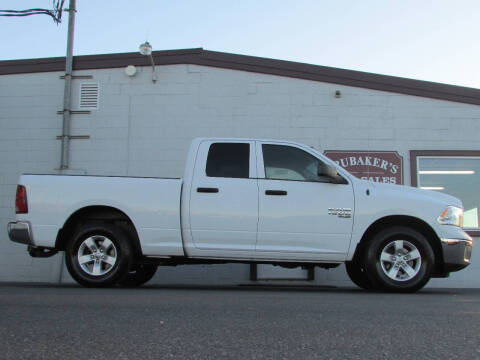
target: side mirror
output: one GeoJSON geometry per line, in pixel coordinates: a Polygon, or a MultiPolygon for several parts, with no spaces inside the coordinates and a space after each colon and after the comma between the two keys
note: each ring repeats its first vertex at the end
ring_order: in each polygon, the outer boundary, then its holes
{"type": "Polygon", "coordinates": [[[318,176],[324,176],[332,179],[332,182],[337,184],[344,183],[344,179],[340,176],[338,174],[336,167],[320,162],[318,166],[318,176]]]}

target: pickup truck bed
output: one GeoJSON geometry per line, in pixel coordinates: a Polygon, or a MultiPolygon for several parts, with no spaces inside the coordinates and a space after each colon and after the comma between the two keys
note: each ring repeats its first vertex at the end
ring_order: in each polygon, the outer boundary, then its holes
{"type": "MultiPolygon", "coordinates": [[[[29,214],[28,218],[33,230],[33,245],[39,247],[52,247],[60,229],[82,212],[95,211],[95,207],[102,208],[105,213],[109,208],[115,209],[125,214],[135,225],[136,232],[141,240],[140,245],[143,255],[184,256],[180,225],[180,198],[182,183],[181,179],[126,177],[70,176],[54,175],[23,175],[20,182],[28,185],[29,214]]],[[[19,215],[19,220],[27,216],[19,215]]]]}

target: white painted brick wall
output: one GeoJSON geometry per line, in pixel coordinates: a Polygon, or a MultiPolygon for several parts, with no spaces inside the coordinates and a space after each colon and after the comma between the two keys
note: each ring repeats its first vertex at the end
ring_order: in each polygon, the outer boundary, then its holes
{"type": "MultiPolygon", "coordinates": [[[[135,77],[128,78],[122,69],[78,71],[76,75],[93,75],[93,80],[73,80],[74,88],[81,82],[98,82],[100,86],[99,110],[89,115],[73,115],[72,135],[90,135],[90,140],[73,140],[71,144],[71,168],[80,173],[107,175],[164,176],[182,177],[188,147],[193,137],[204,136],[282,138],[302,142],[322,150],[397,150],[404,158],[404,182],[410,184],[409,149],[480,149],[480,106],[464,104],[296,79],[192,65],[157,66],[158,82],[151,83],[151,67],[140,67],[135,77]],[[333,97],[336,90],[341,90],[341,99],[333,97]]],[[[60,157],[60,142],[55,137],[61,133],[62,116],[56,114],[63,102],[63,81],[59,79],[60,72],[0,76],[0,228],[5,229],[8,221],[14,218],[13,202],[17,178],[21,172],[55,173],[60,157]]],[[[50,259],[33,259],[26,255],[24,246],[12,243],[7,239],[6,230],[0,231],[0,281],[33,281],[56,282],[60,275],[60,255],[50,259]]],[[[157,282],[206,283],[248,283],[248,267],[243,264],[210,267],[201,266],[166,269],[156,276],[157,282]]],[[[432,286],[480,286],[480,249],[476,246],[472,265],[466,270],[452,275],[450,279],[432,280],[432,286]]],[[[316,269],[316,284],[349,284],[344,267],[331,270],[316,269]]],[[[64,270],[62,281],[71,280],[64,270]]],[[[78,90],[74,89],[74,104],[78,99],[78,90]]]]}

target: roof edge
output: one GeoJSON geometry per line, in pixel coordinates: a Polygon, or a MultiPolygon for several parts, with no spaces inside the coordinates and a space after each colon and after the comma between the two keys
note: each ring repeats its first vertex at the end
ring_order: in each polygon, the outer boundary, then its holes
{"type": "MultiPolygon", "coordinates": [[[[459,86],[371,73],[282,60],[204,50],[203,48],[154,51],[152,55],[157,65],[182,64],[191,64],[266,74],[342,85],[423,97],[469,104],[480,105],[480,89],[459,86]]],[[[74,70],[81,70],[115,68],[120,68],[129,65],[146,66],[150,64],[148,58],[137,53],[118,53],[116,54],[84,55],[74,57],[73,64],[74,70]]],[[[64,71],[65,65],[65,57],[0,61],[0,75],[64,71]]]]}

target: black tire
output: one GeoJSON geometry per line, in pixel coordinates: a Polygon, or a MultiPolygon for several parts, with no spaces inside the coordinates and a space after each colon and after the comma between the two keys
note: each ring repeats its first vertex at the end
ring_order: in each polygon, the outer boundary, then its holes
{"type": "Polygon", "coordinates": [[[364,259],[366,273],[372,285],[375,289],[393,292],[414,292],[425,286],[431,277],[435,262],[434,253],[430,244],[423,234],[413,229],[401,226],[397,226],[385,229],[376,234],[366,248],[364,259]]]}
{"type": "Polygon", "coordinates": [[[345,263],[347,273],[352,282],[362,289],[368,290],[372,290],[373,287],[366,273],[364,266],[360,265],[356,258],[354,260],[345,263]]]}
{"type": "Polygon", "coordinates": [[[65,256],[67,268],[71,276],[80,284],[87,287],[105,287],[112,286],[128,272],[130,268],[133,256],[131,247],[128,236],[122,229],[106,222],[96,222],[82,225],[75,232],[72,238],[67,244],[65,252],[65,256]]]}
{"type": "Polygon", "coordinates": [[[138,264],[121,279],[118,281],[118,285],[124,287],[137,287],[142,285],[152,279],[156,272],[158,267],[157,265],[138,264]]]}

